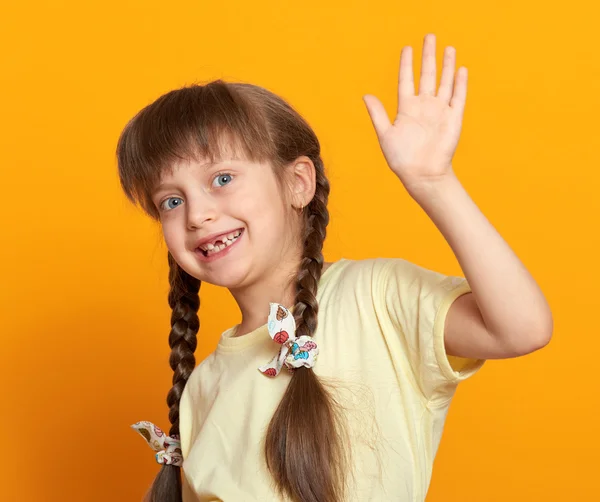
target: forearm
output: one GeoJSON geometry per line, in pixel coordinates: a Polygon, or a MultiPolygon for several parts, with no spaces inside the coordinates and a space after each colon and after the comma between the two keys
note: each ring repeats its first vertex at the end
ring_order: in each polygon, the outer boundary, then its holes
{"type": "Polygon", "coordinates": [[[534,279],[506,242],[482,213],[453,173],[442,181],[411,189],[410,194],[429,216],[451,247],[470,286],[488,331],[509,343],[520,343],[524,338],[550,336],[553,326],[551,311],[545,297],[534,279]]]}

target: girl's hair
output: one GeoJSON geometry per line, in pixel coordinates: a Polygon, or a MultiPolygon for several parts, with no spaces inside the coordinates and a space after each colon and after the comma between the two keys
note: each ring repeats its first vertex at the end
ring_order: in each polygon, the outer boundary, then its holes
{"type": "MultiPolygon", "coordinates": [[[[270,163],[282,188],[284,184],[284,168],[301,156],[308,156],[316,168],[316,193],[303,212],[303,254],[296,277],[294,314],[298,336],[314,334],[317,327],[318,305],[316,296],[324,262],[322,250],[329,218],[327,203],[330,189],[320,154],[320,144],[314,132],[304,119],[284,100],[264,88],[244,83],[231,83],[217,80],[204,85],[194,85],[168,92],[140,111],[125,127],[118,141],[117,154],[120,183],[127,197],[134,203],[138,203],[151,218],[159,220],[158,212],[151,199],[152,190],[165,170],[170,171],[178,160],[205,159],[216,163],[229,153],[240,153],[249,161],[270,163]]],[[[344,423],[340,406],[312,370],[303,367],[294,370],[290,383],[268,427],[264,450],[267,465],[279,492],[296,502],[335,502],[343,499],[348,458],[343,446],[344,423]]],[[[170,281],[169,304],[173,310],[169,343],[171,348],[170,365],[174,372],[173,385],[167,397],[171,425],[170,434],[179,434],[179,401],[185,384],[195,365],[194,353],[199,325],[198,315],[200,282],[184,272],[169,253],[170,281]]],[[[150,490],[150,502],[181,502],[181,473],[178,467],[164,465],[150,490]]],[[[263,385],[270,385],[266,377],[263,385]]]]}

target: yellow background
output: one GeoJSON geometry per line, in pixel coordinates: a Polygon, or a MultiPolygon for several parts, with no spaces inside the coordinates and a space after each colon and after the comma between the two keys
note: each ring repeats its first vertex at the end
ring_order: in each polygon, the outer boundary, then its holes
{"type": "MultiPolygon", "coordinates": [[[[402,45],[413,45],[419,69],[423,34],[434,31],[438,37],[438,56],[446,44],[457,47],[459,64],[469,67],[469,87],[463,132],[455,159],[455,171],[477,204],[510,244],[540,284],[554,310],[555,336],[549,347],[525,358],[489,362],[479,374],[461,387],[452,406],[435,466],[428,502],[474,501],[593,500],[597,495],[600,441],[598,434],[598,252],[599,180],[597,156],[600,108],[598,9],[592,1],[576,0],[562,5],[539,1],[316,1],[110,1],[89,3],[66,1],[2,2],[0,8],[1,150],[0,347],[1,414],[0,501],[138,501],[158,469],[151,450],[128,425],[143,418],[168,428],[166,397],[172,374],[167,364],[169,320],[166,253],[158,227],[125,201],[117,182],[114,151],[119,132],[131,115],[166,91],[193,82],[221,78],[257,83],[279,93],[301,111],[319,134],[332,187],[326,259],[397,256],[450,275],[462,272],[442,236],[386,166],[361,97],[367,92],[380,96],[390,114],[394,112],[399,56],[402,45]]],[[[228,292],[203,285],[198,361],[213,349],[220,333],[240,319],[228,292]]]]}

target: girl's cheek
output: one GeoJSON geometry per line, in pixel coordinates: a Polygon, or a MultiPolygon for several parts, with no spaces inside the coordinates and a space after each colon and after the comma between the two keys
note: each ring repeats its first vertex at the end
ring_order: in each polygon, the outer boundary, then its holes
{"type": "Polygon", "coordinates": [[[174,225],[172,225],[172,222],[162,220],[162,230],[164,239],[167,246],[171,251],[175,247],[176,239],[176,235],[177,233],[174,228],[174,225]]]}

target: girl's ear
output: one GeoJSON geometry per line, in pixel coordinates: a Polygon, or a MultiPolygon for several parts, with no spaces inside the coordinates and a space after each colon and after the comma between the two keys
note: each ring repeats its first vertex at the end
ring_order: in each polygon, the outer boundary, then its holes
{"type": "Polygon", "coordinates": [[[291,201],[293,206],[298,209],[308,206],[314,196],[316,189],[316,174],[315,167],[311,159],[306,156],[301,156],[289,166],[289,180],[291,191],[291,201]]]}

